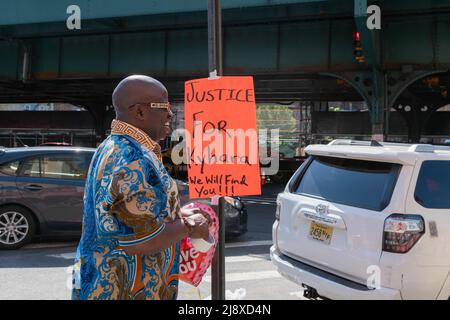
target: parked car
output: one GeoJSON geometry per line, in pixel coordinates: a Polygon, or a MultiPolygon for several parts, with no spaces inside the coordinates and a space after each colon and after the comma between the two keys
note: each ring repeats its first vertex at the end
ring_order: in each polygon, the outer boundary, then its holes
{"type": "MultiPolygon", "coordinates": [[[[0,249],[17,249],[30,241],[36,236],[46,237],[51,236],[77,237],[81,235],[83,196],[86,177],[91,159],[95,151],[95,148],[84,148],[47,146],[45,147],[8,148],[0,149],[0,249]]],[[[247,231],[247,213],[244,205],[239,199],[231,198],[226,209],[226,234],[231,235],[238,235],[247,231]]],[[[177,180],[183,205],[189,201],[187,193],[187,184],[177,180]]]]}
{"type": "Polygon", "coordinates": [[[304,287],[304,295],[309,298],[350,299],[450,299],[450,146],[412,145],[336,140],[327,145],[311,145],[306,150],[310,156],[289,181],[284,191],[278,195],[277,202],[276,220],[273,226],[273,245],[270,252],[272,261],[282,275],[304,287]]]}

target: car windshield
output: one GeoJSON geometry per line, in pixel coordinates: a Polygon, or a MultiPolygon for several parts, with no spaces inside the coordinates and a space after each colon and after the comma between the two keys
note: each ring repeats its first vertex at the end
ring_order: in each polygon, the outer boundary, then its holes
{"type": "Polygon", "coordinates": [[[314,157],[312,161],[301,178],[301,180],[296,189],[296,193],[326,200],[332,202],[377,211],[381,211],[386,208],[390,201],[397,179],[401,166],[397,164],[369,161],[327,157],[314,157]]]}
{"type": "Polygon", "coordinates": [[[421,167],[415,192],[415,198],[418,203],[427,208],[442,209],[450,209],[450,161],[424,161],[421,167]]]}

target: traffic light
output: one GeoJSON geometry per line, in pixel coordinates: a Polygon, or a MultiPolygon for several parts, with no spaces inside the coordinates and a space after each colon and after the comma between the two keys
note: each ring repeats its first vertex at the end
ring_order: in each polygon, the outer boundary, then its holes
{"type": "Polygon", "coordinates": [[[363,49],[361,46],[361,37],[360,32],[356,31],[354,33],[353,31],[354,50],[354,55],[357,62],[361,63],[365,62],[365,58],[363,53],[363,49]]]}

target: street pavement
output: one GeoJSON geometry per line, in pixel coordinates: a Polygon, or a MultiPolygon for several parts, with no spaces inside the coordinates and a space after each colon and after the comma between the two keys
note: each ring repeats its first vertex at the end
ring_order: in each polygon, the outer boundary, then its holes
{"type": "MultiPolygon", "coordinates": [[[[271,229],[274,219],[276,194],[280,188],[274,185],[264,189],[262,197],[247,197],[243,199],[248,209],[248,232],[243,236],[226,240],[225,261],[227,300],[245,299],[265,300],[269,299],[282,300],[296,300],[303,299],[301,287],[281,277],[271,263],[269,255],[269,249],[272,242],[271,229]]],[[[33,300],[64,300],[70,298],[71,271],[77,243],[73,241],[58,242],[46,241],[38,243],[33,243],[19,250],[11,251],[0,251],[0,300],[18,299],[33,300]]],[[[210,270],[208,270],[201,283],[197,288],[181,282],[179,289],[179,299],[188,300],[211,299],[211,287],[210,270]]]]}

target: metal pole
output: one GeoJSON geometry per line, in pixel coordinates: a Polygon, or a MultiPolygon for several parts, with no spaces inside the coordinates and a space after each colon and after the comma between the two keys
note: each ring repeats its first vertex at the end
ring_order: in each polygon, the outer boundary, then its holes
{"type": "Polygon", "coordinates": [[[386,72],[384,75],[384,88],[383,86],[384,92],[384,108],[385,108],[384,112],[385,120],[384,118],[385,125],[385,129],[384,140],[388,142],[390,138],[388,138],[390,133],[389,131],[390,113],[390,109],[391,109],[388,96],[389,96],[388,91],[388,76],[386,72]]]}
{"type": "Polygon", "coordinates": [[[223,211],[225,201],[224,197],[220,197],[218,202],[217,209],[219,221],[218,242],[212,263],[211,276],[212,279],[211,284],[211,292],[212,300],[225,300],[225,234],[225,226],[224,209],[223,211]]]}
{"type": "MultiPolygon", "coordinates": [[[[220,0],[208,0],[208,45],[209,73],[211,75],[223,76],[222,55],[222,33],[220,0]]],[[[211,284],[211,294],[212,300],[225,300],[225,233],[224,202],[224,198],[220,196],[218,203],[217,210],[219,222],[219,229],[218,242],[212,264],[211,275],[212,279],[211,284]]]]}
{"type": "Polygon", "coordinates": [[[223,76],[222,48],[222,28],[221,9],[220,0],[208,0],[208,47],[209,69],[209,73],[216,71],[218,76],[223,76]]]}

